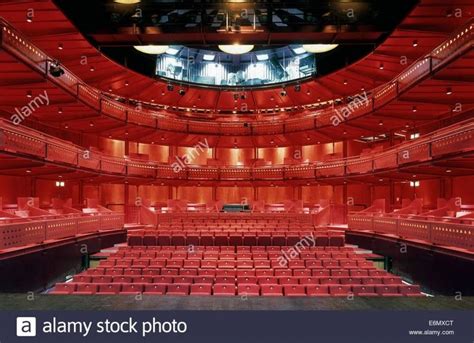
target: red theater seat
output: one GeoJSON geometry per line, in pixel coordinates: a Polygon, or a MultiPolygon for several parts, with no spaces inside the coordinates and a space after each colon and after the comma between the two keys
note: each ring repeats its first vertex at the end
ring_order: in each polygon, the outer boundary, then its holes
{"type": "Polygon", "coordinates": [[[133,295],[140,294],[143,292],[144,286],[143,284],[134,283],[132,284],[126,284],[122,285],[122,290],[121,288],[120,294],[129,295],[133,295]]]}
{"type": "Polygon", "coordinates": [[[119,293],[121,289],[121,284],[99,284],[99,286],[98,290],[96,294],[107,295],[114,295],[119,293]]]}
{"type": "Polygon", "coordinates": [[[92,295],[97,293],[98,285],[96,284],[78,284],[75,292],[74,293],[74,294],[81,295],[92,295]]]}
{"type": "Polygon", "coordinates": [[[233,284],[225,284],[215,283],[213,289],[213,293],[214,295],[229,296],[234,296],[236,292],[235,285],[233,284]]]}
{"type": "Polygon", "coordinates": [[[88,275],[78,274],[80,275],[75,275],[73,278],[73,282],[76,283],[88,283],[92,282],[92,277],[88,275]]]}
{"type": "Polygon", "coordinates": [[[166,292],[166,285],[164,284],[146,284],[144,287],[144,293],[142,294],[149,295],[164,295],[166,292]]]}
{"type": "Polygon", "coordinates": [[[72,283],[58,283],[56,285],[51,293],[51,294],[64,295],[65,295],[73,293],[76,289],[76,284],[72,283]]]}
{"type": "Polygon", "coordinates": [[[190,286],[187,283],[186,285],[182,284],[171,284],[167,286],[167,289],[166,293],[167,295],[180,296],[188,295],[190,286]]]}
{"type": "Polygon", "coordinates": [[[307,296],[328,297],[332,295],[329,293],[329,289],[327,285],[310,285],[306,286],[307,296]]]}
{"type": "Polygon", "coordinates": [[[208,284],[206,284],[200,283],[191,285],[190,295],[205,296],[210,296],[212,293],[212,282],[208,284]]]}
{"type": "Polygon", "coordinates": [[[305,287],[306,286],[300,285],[288,285],[284,286],[284,294],[287,296],[306,296],[305,287]]]}
{"type": "Polygon", "coordinates": [[[394,297],[398,297],[403,295],[398,291],[398,286],[394,285],[378,285],[380,286],[375,286],[376,292],[380,295],[394,297]]]}
{"type": "Polygon", "coordinates": [[[263,284],[265,285],[261,285],[261,294],[264,296],[283,296],[283,290],[282,286],[274,284],[263,284]]]}
{"type": "Polygon", "coordinates": [[[244,284],[244,285],[239,284],[238,287],[238,295],[241,296],[259,296],[260,294],[260,286],[258,285],[248,285],[244,284]]]}
{"type": "Polygon", "coordinates": [[[347,296],[350,294],[352,294],[351,286],[347,285],[332,285],[330,286],[329,287],[329,291],[332,296],[347,296]]]}
{"type": "Polygon", "coordinates": [[[422,296],[420,288],[420,286],[416,285],[399,285],[398,288],[399,288],[399,292],[405,296],[422,296]]]}
{"type": "Polygon", "coordinates": [[[356,296],[366,297],[371,296],[377,296],[378,294],[377,292],[376,294],[375,288],[374,286],[364,285],[354,285],[352,288],[353,291],[356,296]]]}
{"type": "Polygon", "coordinates": [[[146,235],[143,237],[142,244],[145,246],[156,246],[157,244],[157,238],[154,234],[152,235],[146,235]]]}

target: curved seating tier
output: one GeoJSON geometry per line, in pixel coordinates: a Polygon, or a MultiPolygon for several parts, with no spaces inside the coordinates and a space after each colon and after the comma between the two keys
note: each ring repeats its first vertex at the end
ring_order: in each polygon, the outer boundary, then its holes
{"type": "Polygon", "coordinates": [[[281,264],[281,259],[292,247],[264,247],[260,246],[218,247],[179,247],[168,247],[123,247],[100,263],[99,267],[87,270],[73,278],[72,282],[57,284],[51,294],[66,294],[89,295],[95,294],[112,295],[118,294],[127,295],[143,294],[148,295],[166,295],[183,296],[190,295],[211,296],[365,296],[421,296],[419,286],[405,285],[400,278],[378,269],[352,247],[310,247],[300,252],[285,264],[281,264]]]}
{"type": "MultiPolygon", "coordinates": [[[[52,82],[76,98],[81,102],[103,115],[116,120],[159,130],[211,135],[268,135],[281,134],[316,129],[327,126],[333,126],[333,116],[341,117],[337,113],[338,108],[329,108],[311,113],[306,117],[293,118],[285,121],[256,121],[247,126],[240,122],[220,122],[189,120],[172,117],[164,110],[159,112],[147,109],[138,110],[134,107],[107,96],[97,89],[87,85],[76,76],[66,69],[64,74],[59,77],[52,77],[48,72],[50,65],[55,60],[30,43],[28,39],[2,19],[0,25],[2,33],[1,47],[23,63],[45,76],[52,82]]],[[[429,54],[420,58],[393,80],[371,91],[366,101],[351,107],[351,120],[370,113],[397,98],[401,94],[418,82],[441,68],[460,55],[472,48],[472,41],[474,26],[471,21],[455,33],[429,54]]]]}
{"type": "MultiPolygon", "coordinates": [[[[375,205],[364,211],[350,213],[348,217],[348,225],[349,229],[367,231],[387,235],[393,235],[405,239],[412,240],[426,244],[444,247],[449,249],[462,250],[470,254],[474,254],[474,217],[473,212],[456,217],[456,207],[461,210],[461,199],[451,199],[450,203],[458,202],[458,206],[448,206],[450,202],[442,201],[448,205],[437,210],[430,211],[426,213],[422,213],[421,199],[417,199],[403,208],[390,213],[385,213],[384,205],[380,206],[375,205]],[[435,213],[446,213],[450,213],[449,217],[441,214],[435,215],[435,213]]],[[[374,203],[381,203],[379,200],[374,203]]]]}
{"type": "Polygon", "coordinates": [[[314,179],[358,175],[395,169],[416,164],[448,157],[452,155],[468,154],[474,152],[474,120],[471,120],[445,128],[419,139],[399,145],[386,151],[371,154],[336,160],[298,165],[278,165],[266,167],[253,167],[231,166],[218,167],[189,165],[184,167],[177,174],[172,164],[160,164],[156,162],[114,157],[99,153],[89,151],[65,141],[49,136],[28,128],[13,125],[4,120],[0,120],[0,152],[22,156],[39,160],[49,163],[59,164],[87,171],[99,172],[104,174],[134,178],[169,180],[186,180],[199,182],[203,180],[224,181],[243,181],[310,180],[314,179]]]}
{"type": "Polygon", "coordinates": [[[93,206],[85,208],[81,211],[68,207],[68,203],[59,205],[60,199],[53,199],[54,208],[47,210],[39,209],[39,198],[18,198],[18,204],[14,210],[3,210],[2,200],[0,197],[0,250],[9,249],[21,248],[43,243],[81,235],[110,230],[123,229],[124,225],[124,215],[103,208],[99,206],[93,206]]]}

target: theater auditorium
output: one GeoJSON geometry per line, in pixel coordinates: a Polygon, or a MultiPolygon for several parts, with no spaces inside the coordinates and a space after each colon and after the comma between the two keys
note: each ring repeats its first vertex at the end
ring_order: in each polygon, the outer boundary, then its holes
{"type": "Polygon", "coordinates": [[[370,0],[284,1],[65,0],[13,1],[0,2],[0,293],[38,295],[52,302],[79,295],[81,301],[128,297],[229,302],[272,299],[305,303],[370,298],[371,307],[395,297],[406,304],[424,299],[460,299],[474,294],[474,2],[464,0],[374,1],[370,0]]]}

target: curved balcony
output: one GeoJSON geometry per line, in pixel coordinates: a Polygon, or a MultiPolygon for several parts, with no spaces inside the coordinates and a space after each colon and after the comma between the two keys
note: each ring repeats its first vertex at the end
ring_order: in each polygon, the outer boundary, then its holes
{"type": "Polygon", "coordinates": [[[148,180],[176,180],[197,182],[206,181],[229,181],[236,182],[269,181],[312,181],[320,179],[348,177],[387,171],[446,158],[472,153],[474,149],[474,119],[469,120],[437,131],[429,135],[382,152],[329,161],[296,165],[278,165],[261,167],[243,166],[225,166],[221,167],[178,164],[161,164],[156,162],[115,157],[86,150],[70,143],[28,128],[16,126],[4,120],[0,120],[0,152],[52,164],[61,165],[71,168],[107,175],[148,180]]]}
{"type": "Polygon", "coordinates": [[[343,122],[369,114],[396,99],[414,85],[445,66],[458,57],[471,49],[473,44],[474,19],[467,24],[429,54],[424,56],[416,61],[402,73],[391,81],[368,92],[364,96],[364,101],[342,105],[313,112],[306,116],[284,120],[266,121],[253,121],[249,124],[242,122],[220,122],[192,120],[173,118],[167,113],[144,108],[139,110],[132,106],[113,99],[97,89],[85,84],[83,81],[66,69],[64,74],[59,77],[53,77],[47,72],[54,60],[32,44],[10,25],[4,21],[0,21],[2,34],[1,45],[3,49],[47,78],[56,85],[73,96],[82,103],[104,116],[123,122],[158,130],[194,134],[237,136],[251,136],[283,134],[311,130],[334,125],[334,119],[343,122]],[[350,115],[347,119],[341,116],[342,109],[351,105],[350,115]]]}

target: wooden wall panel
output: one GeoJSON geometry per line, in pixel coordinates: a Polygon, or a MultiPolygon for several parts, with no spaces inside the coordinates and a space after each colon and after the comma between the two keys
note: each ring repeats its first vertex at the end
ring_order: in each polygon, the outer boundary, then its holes
{"type": "Polygon", "coordinates": [[[254,198],[254,189],[251,187],[244,187],[236,186],[234,187],[217,187],[216,192],[216,199],[224,202],[225,203],[241,203],[246,200],[251,202],[254,198]]]}
{"type": "Polygon", "coordinates": [[[216,158],[220,163],[222,165],[230,165],[249,164],[252,159],[254,159],[254,149],[232,149],[220,148],[216,150],[216,158]]]}

